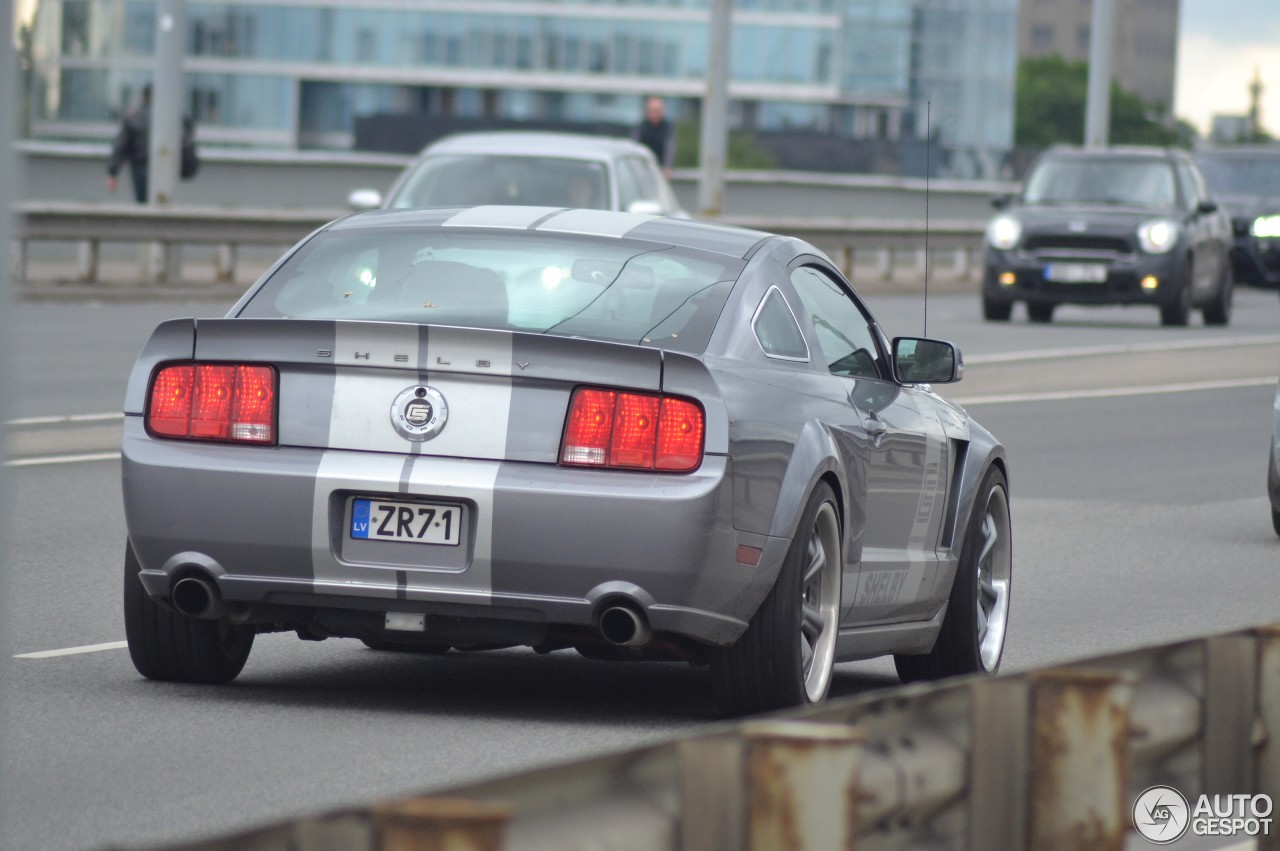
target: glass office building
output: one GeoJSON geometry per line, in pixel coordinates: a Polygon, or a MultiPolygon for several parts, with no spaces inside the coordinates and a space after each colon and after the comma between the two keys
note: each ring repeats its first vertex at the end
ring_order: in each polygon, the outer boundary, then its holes
{"type": "MultiPolygon", "coordinates": [[[[647,93],[665,96],[677,118],[693,118],[706,83],[708,0],[222,0],[185,4],[187,105],[204,143],[281,148],[350,148],[356,117],[389,113],[515,120],[635,124],[647,93]]],[[[813,131],[854,139],[924,138],[921,103],[932,97],[935,138],[962,162],[994,162],[1011,147],[1016,0],[735,0],[731,55],[732,118],[739,129],[813,131]]],[[[30,125],[32,136],[105,139],[151,73],[157,4],[143,0],[35,0],[30,17],[30,125]]]]}

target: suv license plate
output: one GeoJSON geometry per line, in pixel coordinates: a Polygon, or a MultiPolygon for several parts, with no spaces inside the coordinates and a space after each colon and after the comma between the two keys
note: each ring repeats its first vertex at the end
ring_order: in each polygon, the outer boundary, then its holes
{"type": "Polygon", "coordinates": [[[353,539],[379,540],[438,545],[457,546],[460,542],[462,511],[459,505],[390,501],[358,498],[353,501],[350,534],[353,539]]]}
{"type": "Polygon", "coordinates": [[[1061,283],[1104,283],[1107,278],[1107,266],[1099,264],[1079,263],[1054,263],[1046,266],[1044,273],[1046,280],[1061,283]]]}

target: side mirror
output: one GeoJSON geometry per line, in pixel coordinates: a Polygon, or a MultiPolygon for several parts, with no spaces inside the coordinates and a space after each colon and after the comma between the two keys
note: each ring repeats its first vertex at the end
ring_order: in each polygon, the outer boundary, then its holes
{"type": "Polygon", "coordinates": [[[1210,214],[1218,210],[1220,206],[1215,202],[1210,200],[1200,201],[1197,207],[1197,212],[1201,214],[1210,214]]]}
{"type": "Polygon", "coordinates": [[[927,338],[901,337],[894,339],[892,344],[895,375],[900,383],[907,384],[928,383],[932,384],[953,383],[961,380],[963,373],[963,360],[959,349],[951,343],[927,338]]]}
{"type": "Polygon", "coordinates": [[[990,202],[992,207],[998,210],[1004,210],[1010,205],[1012,198],[1008,195],[997,195],[991,197],[990,202]]]}
{"type": "Polygon", "coordinates": [[[626,212],[653,215],[663,215],[663,207],[659,201],[642,199],[631,202],[627,207],[626,212]]]}
{"type": "Polygon", "coordinates": [[[347,202],[348,206],[354,210],[359,211],[379,208],[382,204],[382,194],[377,190],[365,188],[352,191],[348,197],[347,202]]]}

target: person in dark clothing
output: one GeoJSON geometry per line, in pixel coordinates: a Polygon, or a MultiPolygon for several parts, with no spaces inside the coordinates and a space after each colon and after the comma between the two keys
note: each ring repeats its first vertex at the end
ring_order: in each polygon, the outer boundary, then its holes
{"type": "Polygon", "coordinates": [[[132,179],[135,197],[138,203],[146,203],[148,187],[149,130],[152,94],[152,87],[149,82],[142,90],[140,104],[125,115],[113,144],[107,167],[108,174],[106,185],[108,192],[115,192],[118,182],[117,177],[123,165],[128,162],[132,179]]]}
{"type": "Polygon", "coordinates": [[[671,176],[675,161],[676,142],[673,124],[665,117],[665,103],[660,97],[651,97],[646,100],[645,109],[645,117],[635,134],[635,139],[648,147],[654,154],[667,177],[671,176]]]}
{"type": "MultiPolygon", "coordinates": [[[[140,104],[125,115],[113,144],[107,167],[108,174],[106,185],[108,192],[115,192],[118,184],[118,174],[125,163],[129,165],[135,197],[138,203],[146,203],[148,199],[148,168],[150,141],[149,136],[152,96],[152,85],[148,83],[142,88],[140,104]]],[[[199,165],[194,142],[194,127],[190,117],[182,116],[182,128],[180,177],[185,180],[194,176],[199,165]]]]}

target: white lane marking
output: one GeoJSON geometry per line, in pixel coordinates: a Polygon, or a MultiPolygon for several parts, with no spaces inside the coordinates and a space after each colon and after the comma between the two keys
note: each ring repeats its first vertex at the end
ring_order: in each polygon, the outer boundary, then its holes
{"type": "Polygon", "coordinates": [[[67,464],[116,460],[122,458],[119,451],[56,456],[47,456],[12,459],[3,462],[3,467],[24,467],[67,464]]]}
{"type": "Polygon", "coordinates": [[[111,642],[52,650],[17,654],[13,658],[24,659],[42,659],[120,649],[127,648],[127,641],[111,642]]]}
{"type": "Polygon", "coordinates": [[[1277,379],[1272,377],[1259,378],[1196,382],[1164,385],[1154,385],[1084,390],[982,396],[978,397],[957,397],[952,400],[961,405],[972,405],[1077,400],[1122,397],[1134,395],[1158,395],[1277,385],[1277,379]]]}
{"type": "Polygon", "coordinates": [[[102,413],[61,415],[39,416],[4,420],[3,425],[7,427],[20,427],[46,425],[95,422],[119,420],[124,419],[124,414],[117,412],[106,412],[102,413]]]}
{"type": "Polygon", "coordinates": [[[1280,344],[1280,335],[1262,336],[1218,337],[1203,339],[1054,348],[965,356],[964,361],[966,365],[1000,363],[1120,354],[1150,353],[1280,344]]]}

